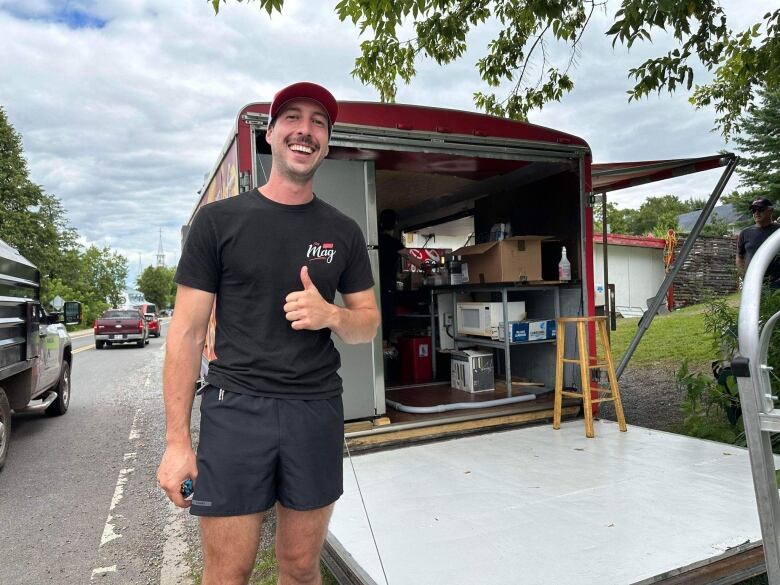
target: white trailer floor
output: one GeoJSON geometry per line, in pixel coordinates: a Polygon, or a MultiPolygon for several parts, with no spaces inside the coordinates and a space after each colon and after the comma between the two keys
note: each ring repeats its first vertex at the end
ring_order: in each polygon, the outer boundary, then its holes
{"type": "MultiPolygon", "coordinates": [[[[653,581],[655,576],[706,563],[750,546],[761,539],[747,449],[631,426],[627,433],[619,433],[616,422],[595,421],[596,439],[585,439],[583,420],[567,421],[555,432],[549,424],[353,456],[353,461],[390,585],[493,585],[518,584],[625,585],[653,581]]],[[[345,493],[336,506],[329,535],[378,585],[385,583],[348,458],[344,460],[345,493]]]]}

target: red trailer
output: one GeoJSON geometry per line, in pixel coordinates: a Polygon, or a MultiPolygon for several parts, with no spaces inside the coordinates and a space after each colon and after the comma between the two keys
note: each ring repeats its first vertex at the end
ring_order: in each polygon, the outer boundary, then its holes
{"type": "MultiPolygon", "coordinates": [[[[458,435],[551,419],[556,356],[554,339],[516,342],[458,333],[459,305],[512,306],[534,319],[594,314],[593,204],[613,190],[725,165],[726,170],[641,323],[635,340],[618,368],[622,371],[737,163],[733,155],[598,165],[584,139],[551,129],[470,112],[397,104],[340,102],[328,156],[315,176],[315,193],[355,219],[363,230],[376,270],[377,213],[390,207],[398,213],[402,230],[433,234],[447,225],[469,226],[476,244],[490,244],[496,225],[513,237],[506,243],[538,242],[540,272],[494,283],[471,273],[469,282],[398,291],[415,307],[397,318],[409,332],[397,345],[413,358],[413,384],[392,385],[392,353],[379,342],[341,348],[346,440],[351,450],[458,435]],[[480,356],[493,355],[494,390],[473,392],[451,387],[447,351],[478,347],[480,356]],[[557,268],[563,245],[571,262],[571,280],[559,282],[557,268]],[[526,397],[512,404],[492,405],[498,399],[526,397]]],[[[581,421],[564,422],[561,431],[533,426],[367,454],[344,464],[345,492],[334,513],[326,549],[327,562],[341,583],[368,585],[375,583],[571,583],[733,583],[762,571],[759,524],[745,511],[754,509],[743,453],[704,441],[641,429],[620,434],[608,421],[598,421],[597,439],[585,439],[581,421]],[[371,518],[374,531],[369,534],[366,515],[371,518]]],[[[270,150],[265,140],[270,103],[254,103],[242,109],[195,208],[264,185],[270,169],[270,150]]],[[[203,359],[204,370],[213,354],[213,326],[203,359]]],[[[564,370],[565,385],[577,385],[579,372],[564,370]]],[[[564,416],[575,417],[581,405],[565,403],[564,416]]]]}
{"type": "MultiPolygon", "coordinates": [[[[494,399],[532,392],[535,399],[512,406],[510,418],[525,421],[549,418],[555,367],[555,342],[517,344],[491,339],[473,339],[457,333],[457,304],[464,301],[516,301],[525,303],[528,319],[551,319],[560,315],[594,315],[593,224],[592,206],[599,193],[722,165],[734,158],[719,156],[696,159],[593,165],[591,151],[584,139],[548,128],[477,113],[410,105],[340,101],[338,120],[333,129],[329,155],[315,177],[315,193],[355,219],[363,230],[376,269],[377,213],[390,207],[398,213],[402,230],[436,231],[437,227],[465,221],[478,243],[490,241],[493,225],[511,226],[511,235],[541,238],[541,274],[518,274],[508,282],[481,281],[473,274],[469,284],[416,291],[415,310],[402,315],[410,337],[430,336],[433,374],[427,388],[418,383],[413,389],[395,387],[387,375],[388,356],[380,341],[341,352],[346,420],[419,421],[423,414],[400,412],[386,404],[423,408],[467,401],[475,402],[472,412],[457,412],[459,418],[489,419],[497,412],[488,404],[494,399]],[[495,351],[496,395],[463,396],[460,391],[444,388],[449,377],[448,351],[473,345],[495,351]],[[565,245],[573,269],[569,282],[558,282],[557,266],[565,245]]],[[[193,215],[204,204],[264,185],[270,169],[270,148],[264,139],[270,103],[254,103],[242,108],[214,168],[205,183],[193,215]]],[[[204,370],[213,355],[213,326],[204,353],[204,370]]],[[[566,384],[576,386],[579,378],[575,368],[566,366],[566,384]]]]}

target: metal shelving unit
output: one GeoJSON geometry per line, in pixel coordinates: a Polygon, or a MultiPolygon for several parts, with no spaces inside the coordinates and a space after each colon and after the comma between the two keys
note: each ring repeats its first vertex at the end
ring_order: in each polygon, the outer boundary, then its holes
{"type": "MultiPolygon", "coordinates": [[[[480,293],[501,294],[502,310],[504,315],[508,314],[509,293],[525,293],[540,294],[545,292],[553,294],[553,301],[554,315],[533,315],[532,319],[547,319],[560,317],[560,296],[559,287],[555,285],[543,286],[530,286],[504,285],[456,285],[431,289],[431,333],[432,351],[436,351],[437,343],[436,339],[437,333],[436,321],[437,317],[437,306],[436,299],[437,295],[446,294],[453,296],[453,332],[457,332],[457,295],[480,293]]],[[[556,340],[545,340],[522,342],[511,342],[507,331],[505,331],[504,341],[500,341],[478,336],[461,336],[455,335],[453,338],[456,349],[461,344],[476,344],[488,347],[504,350],[505,378],[507,382],[507,396],[511,396],[512,389],[511,358],[511,348],[521,346],[552,343],[556,340]]],[[[433,375],[436,376],[436,360],[433,359],[433,375]]]]}

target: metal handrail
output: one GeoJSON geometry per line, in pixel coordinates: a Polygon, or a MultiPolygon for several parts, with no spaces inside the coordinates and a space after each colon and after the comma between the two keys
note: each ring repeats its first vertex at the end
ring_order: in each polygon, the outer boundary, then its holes
{"type": "MultiPolygon", "coordinates": [[[[743,280],[743,286],[738,321],[739,355],[750,359],[750,372],[759,407],[764,412],[769,412],[774,408],[773,399],[769,387],[770,381],[768,372],[762,366],[762,358],[766,360],[766,354],[762,355],[761,345],[760,317],[759,313],[764,277],[768,268],[774,257],[780,250],[780,229],[778,229],[760,246],[751,260],[743,280]],[[762,392],[763,385],[767,389],[762,392]]],[[[776,321],[771,320],[764,326],[765,331],[769,327],[769,335],[776,321]]],[[[768,347],[768,336],[764,336],[764,340],[768,347]]]]}
{"type": "Polygon", "coordinates": [[[732,360],[732,369],[737,377],[742,415],[747,441],[760,525],[767,572],[770,585],[780,585],[780,502],[770,432],[776,430],[774,405],[767,363],[769,340],[775,325],[780,319],[780,312],[772,316],[761,330],[760,321],[760,305],[766,271],[780,249],[780,229],[774,232],[759,248],[753,256],[744,277],[738,322],[739,355],[732,360]]]}

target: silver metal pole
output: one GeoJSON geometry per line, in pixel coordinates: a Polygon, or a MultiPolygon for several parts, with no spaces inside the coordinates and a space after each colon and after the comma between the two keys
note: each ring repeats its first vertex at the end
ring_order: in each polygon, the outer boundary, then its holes
{"type": "Polygon", "coordinates": [[[616,370],[616,377],[620,378],[631,357],[638,346],[645,332],[649,327],[662,303],[669,288],[688,256],[696,239],[704,226],[740,159],[732,154],[728,154],[723,157],[729,160],[720,179],[685,242],[679,254],[657,292],[651,305],[640,320],[636,334],[630,343],[616,370]]]}
{"type": "Polygon", "coordinates": [[[780,230],[773,233],[759,248],[751,260],[744,279],[738,320],[739,342],[739,356],[732,360],[732,366],[737,376],[743,420],[747,441],[762,537],[763,546],[769,583],[774,584],[780,583],[780,504],[770,432],[774,425],[762,426],[762,418],[773,419],[777,417],[771,392],[771,383],[765,362],[768,339],[780,313],[775,314],[768,320],[759,336],[760,303],[763,286],[763,278],[776,253],[780,250],[780,230]],[[746,360],[748,369],[739,368],[746,360]]]}

